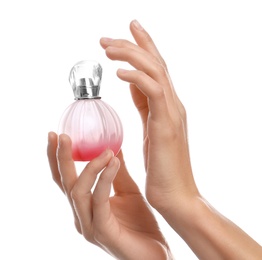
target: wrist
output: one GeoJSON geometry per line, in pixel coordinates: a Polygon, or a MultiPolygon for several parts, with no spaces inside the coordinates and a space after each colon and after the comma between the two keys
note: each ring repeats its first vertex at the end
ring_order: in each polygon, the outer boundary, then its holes
{"type": "Polygon", "coordinates": [[[196,203],[201,197],[195,184],[192,181],[192,184],[182,185],[164,185],[161,189],[160,185],[156,186],[150,185],[146,190],[146,197],[151,206],[157,210],[163,217],[171,215],[178,219],[186,217],[190,212],[192,210],[192,206],[196,204],[196,203]]]}

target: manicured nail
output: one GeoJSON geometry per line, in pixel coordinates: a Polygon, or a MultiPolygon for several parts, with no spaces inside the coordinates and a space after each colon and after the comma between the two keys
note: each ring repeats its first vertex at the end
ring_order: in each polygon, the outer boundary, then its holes
{"type": "Polygon", "coordinates": [[[122,69],[118,69],[117,72],[121,74],[127,73],[128,71],[129,70],[122,69]]]}
{"type": "Polygon", "coordinates": [[[103,158],[108,156],[110,153],[113,157],[113,152],[109,149],[107,149],[103,151],[99,156],[99,157],[103,158]]]}
{"type": "Polygon", "coordinates": [[[110,42],[114,40],[112,38],[104,37],[103,37],[100,39],[104,42],[110,42]]]}
{"type": "Polygon", "coordinates": [[[143,28],[140,23],[136,20],[133,20],[133,23],[136,29],[142,31],[143,29],[143,28]]]}

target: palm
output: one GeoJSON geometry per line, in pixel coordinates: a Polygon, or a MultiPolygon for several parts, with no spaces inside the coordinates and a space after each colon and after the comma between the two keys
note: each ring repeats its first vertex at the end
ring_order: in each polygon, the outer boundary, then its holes
{"type": "Polygon", "coordinates": [[[131,231],[136,233],[133,234],[145,234],[145,237],[158,240],[160,243],[164,243],[163,238],[156,221],[153,215],[144,199],[141,194],[137,193],[138,194],[133,194],[124,194],[119,196],[115,196],[110,199],[111,209],[117,221],[121,231],[127,232],[131,231]]]}
{"type": "Polygon", "coordinates": [[[148,205],[141,194],[136,184],[128,173],[123,158],[121,150],[117,156],[120,162],[120,167],[115,177],[112,174],[107,168],[102,172],[93,192],[90,191],[97,177],[96,172],[103,170],[95,167],[103,167],[104,163],[108,163],[108,161],[98,163],[98,157],[92,165],[93,169],[90,169],[91,161],[79,176],[77,176],[74,163],[71,156],[72,155],[70,138],[65,135],[60,136],[60,150],[57,150],[57,136],[54,132],[49,134],[48,156],[51,170],[54,179],[63,192],[66,193],[73,210],[77,230],[89,241],[99,246],[118,258],[123,259],[165,259],[167,255],[170,251],[159,229],[156,221],[148,205]],[[108,184],[103,178],[112,178],[115,195],[110,198],[110,180],[108,184]],[[58,157],[55,156],[58,151],[58,157]]]}
{"type": "Polygon", "coordinates": [[[152,255],[153,259],[162,259],[164,254],[165,256],[168,251],[168,246],[160,230],[156,220],[152,212],[147,203],[144,199],[137,186],[128,173],[123,160],[121,151],[118,156],[121,163],[121,166],[113,183],[115,194],[114,196],[110,198],[110,205],[111,215],[108,221],[107,226],[111,227],[109,232],[110,232],[112,240],[118,243],[124,242],[125,245],[133,245],[127,249],[131,251],[137,248],[135,253],[141,255],[141,259],[143,259],[142,255],[149,256],[147,255],[152,255]]]}

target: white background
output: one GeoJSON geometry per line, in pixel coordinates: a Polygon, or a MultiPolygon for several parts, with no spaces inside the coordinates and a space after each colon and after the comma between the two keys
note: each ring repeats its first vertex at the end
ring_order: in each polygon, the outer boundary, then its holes
{"type": "MultiPolygon", "coordinates": [[[[129,66],[108,60],[99,44],[100,37],[125,38],[133,41],[129,29],[130,20],[137,19],[152,36],[167,64],[177,92],[187,110],[191,156],[194,173],[198,186],[203,195],[221,212],[236,223],[261,244],[262,240],[262,212],[261,208],[262,194],[261,184],[262,166],[262,94],[261,90],[262,84],[262,4],[260,0],[228,0],[212,1],[208,0],[160,1],[80,0],[60,1],[52,0],[38,1],[0,0],[0,67],[1,97],[0,106],[1,124],[0,131],[1,169],[0,204],[1,208],[0,219],[0,259],[79,259],[112,259],[107,254],[87,242],[75,231],[70,208],[64,196],[52,181],[46,155],[47,131],[56,131],[60,117],[67,105],[74,101],[68,80],[69,71],[76,62],[85,59],[96,59],[102,64],[104,71],[101,94],[104,100],[117,111],[123,122],[124,134],[123,150],[129,170],[143,192],[144,188],[144,178],[140,119],[132,103],[127,84],[119,80],[115,74],[117,68],[129,66]]],[[[197,259],[179,236],[156,214],[162,229],[177,259],[197,259]]]]}

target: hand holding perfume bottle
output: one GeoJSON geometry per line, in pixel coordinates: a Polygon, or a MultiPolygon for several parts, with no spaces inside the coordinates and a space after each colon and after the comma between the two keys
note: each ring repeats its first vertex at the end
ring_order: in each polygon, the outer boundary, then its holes
{"type": "Polygon", "coordinates": [[[113,108],[102,100],[99,95],[100,85],[102,77],[102,68],[100,64],[94,61],[81,61],[74,65],[70,72],[69,81],[74,92],[75,100],[65,111],[60,121],[58,133],[61,134],[63,133],[68,135],[71,139],[72,143],[72,156],[75,161],[89,161],[96,157],[108,148],[112,150],[116,156],[121,147],[123,139],[123,128],[119,117],[113,108]]]}

